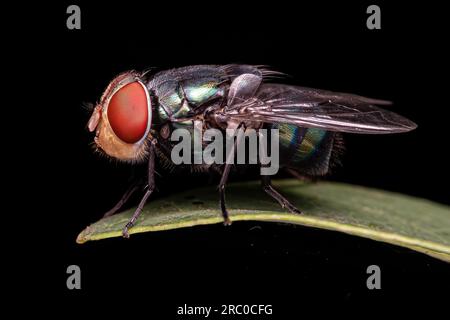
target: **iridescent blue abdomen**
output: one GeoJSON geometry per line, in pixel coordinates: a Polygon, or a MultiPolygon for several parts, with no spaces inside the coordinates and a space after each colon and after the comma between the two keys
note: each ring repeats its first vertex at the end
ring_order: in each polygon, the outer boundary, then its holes
{"type": "Polygon", "coordinates": [[[335,136],[334,132],[313,128],[303,128],[288,124],[270,124],[269,127],[273,129],[279,129],[279,140],[280,166],[291,168],[302,174],[311,175],[323,175],[327,173],[329,168],[335,136]]]}

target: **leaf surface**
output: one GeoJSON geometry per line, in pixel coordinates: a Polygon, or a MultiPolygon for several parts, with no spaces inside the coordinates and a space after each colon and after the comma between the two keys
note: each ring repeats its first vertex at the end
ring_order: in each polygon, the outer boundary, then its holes
{"type": "MultiPolygon", "coordinates": [[[[274,186],[305,214],[299,215],[286,212],[273,200],[261,190],[259,182],[251,182],[231,184],[227,187],[227,203],[231,219],[234,223],[244,220],[267,221],[296,224],[342,232],[407,247],[445,261],[450,262],[450,208],[430,201],[399,194],[368,188],[337,183],[323,182],[313,184],[305,183],[295,180],[274,181],[274,186]]],[[[211,224],[221,223],[222,219],[218,204],[218,193],[213,186],[175,194],[168,197],[148,202],[136,224],[130,231],[130,235],[144,232],[165,230],[211,224]]],[[[121,236],[122,229],[135,210],[131,209],[99,221],[89,226],[78,235],[77,242],[82,243],[89,241],[121,236]]]]}

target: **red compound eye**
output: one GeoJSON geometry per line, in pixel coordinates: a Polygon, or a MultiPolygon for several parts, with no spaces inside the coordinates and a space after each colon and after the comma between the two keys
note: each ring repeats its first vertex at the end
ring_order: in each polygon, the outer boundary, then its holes
{"type": "Polygon", "coordinates": [[[138,82],[134,82],[124,86],[115,93],[110,100],[108,107],[107,114],[109,122],[115,134],[123,141],[127,143],[134,143],[140,140],[144,136],[147,129],[149,116],[148,111],[148,104],[146,91],[142,85],[138,82]]]}

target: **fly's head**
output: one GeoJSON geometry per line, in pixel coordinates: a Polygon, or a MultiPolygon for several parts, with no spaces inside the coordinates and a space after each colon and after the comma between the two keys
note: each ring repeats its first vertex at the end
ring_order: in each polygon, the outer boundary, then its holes
{"type": "Polygon", "coordinates": [[[87,125],[90,132],[96,132],[94,143],[98,150],[102,151],[109,156],[121,161],[134,162],[140,162],[145,158],[147,151],[147,140],[152,122],[152,108],[150,96],[148,90],[142,80],[141,74],[134,71],[128,71],[116,77],[108,86],[104,92],[99,102],[94,109],[87,125]]]}

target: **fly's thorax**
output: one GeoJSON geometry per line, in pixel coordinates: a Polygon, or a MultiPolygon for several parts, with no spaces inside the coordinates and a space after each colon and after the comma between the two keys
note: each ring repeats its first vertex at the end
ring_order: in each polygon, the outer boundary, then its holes
{"type": "Polygon", "coordinates": [[[191,117],[194,113],[198,113],[200,109],[209,103],[224,97],[225,93],[225,74],[218,73],[217,69],[210,66],[199,66],[192,70],[184,70],[176,69],[157,74],[148,82],[147,87],[153,91],[158,103],[156,109],[157,114],[161,121],[176,121],[191,117]]]}
{"type": "Polygon", "coordinates": [[[117,76],[107,87],[93,113],[88,123],[88,127],[90,131],[97,131],[94,140],[98,148],[107,155],[116,159],[123,161],[139,162],[145,158],[147,151],[146,147],[152,122],[152,106],[150,96],[148,90],[142,81],[141,74],[134,71],[130,71],[117,76]]]}

